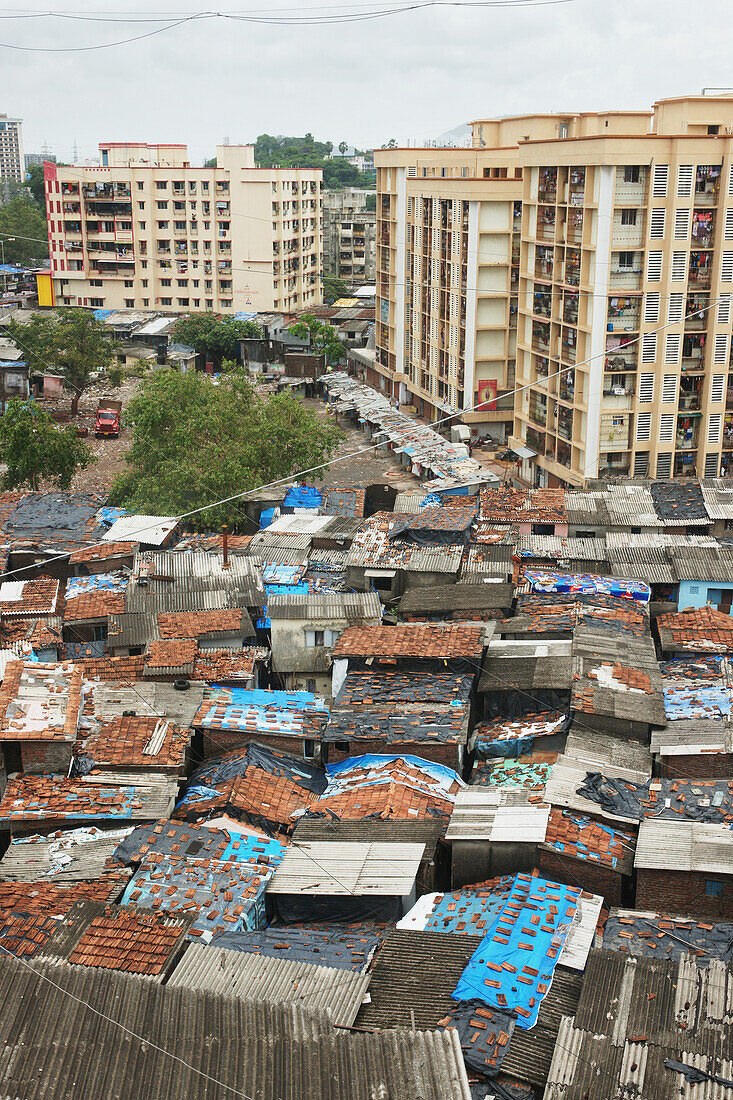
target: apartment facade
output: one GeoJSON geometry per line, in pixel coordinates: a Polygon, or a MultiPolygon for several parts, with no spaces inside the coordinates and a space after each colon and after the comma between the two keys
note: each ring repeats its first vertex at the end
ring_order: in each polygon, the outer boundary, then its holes
{"type": "Polygon", "coordinates": [[[217,146],[217,167],[191,167],[186,146],[101,143],[99,167],[70,167],[44,163],[50,258],[56,304],[112,309],[209,310],[224,313],[298,310],[320,303],[322,296],[322,171],[255,167],[253,146],[217,146]]]}
{"type": "Polygon", "coordinates": [[[376,273],[376,212],[366,210],[367,197],[374,192],[355,188],[348,188],[338,191],[324,192],[323,201],[324,245],[324,271],[340,278],[352,285],[374,282],[376,273]]]}
{"type": "Polygon", "coordinates": [[[483,122],[474,148],[375,149],[377,176],[377,283],[375,384],[399,402],[413,406],[431,422],[463,410],[461,418],[477,434],[487,434],[504,441],[513,430],[513,399],[509,395],[514,386],[522,208],[522,182],[517,142],[531,135],[554,136],[557,122],[554,116],[536,116],[483,122]]]}
{"type": "Polygon", "coordinates": [[[25,178],[25,170],[22,137],[22,119],[8,117],[6,114],[0,114],[0,179],[9,179],[21,183],[25,178]]]}
{"type": "Polygon", "coordinates": [[[523,173],[523,207],[516,382],[525,389],[516,396],[512,445],[529,447],[537,456],[524,461],[523,474],[537,485],[580,485],[597,476],[717,476],[733,467],[733,381],[731,361],[731,302],[733,287],[733,98],[704,96],[657,102],[639,133],[639,115],[595,116],[598,124],[589,128],[586,115],[567,119],[557,140],[522,142],[519,157],[523,173]]]}

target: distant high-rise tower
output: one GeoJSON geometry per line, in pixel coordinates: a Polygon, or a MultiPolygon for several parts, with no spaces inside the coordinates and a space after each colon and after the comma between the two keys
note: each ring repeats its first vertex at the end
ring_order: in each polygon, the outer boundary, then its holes
{"type": "Polygon", "coordinates": [[[22,140],[22,120],[17,118],[10,118],[4,114],[0,114],[0,179],[10,179],[21,183],[25,174],[22,140]]]}

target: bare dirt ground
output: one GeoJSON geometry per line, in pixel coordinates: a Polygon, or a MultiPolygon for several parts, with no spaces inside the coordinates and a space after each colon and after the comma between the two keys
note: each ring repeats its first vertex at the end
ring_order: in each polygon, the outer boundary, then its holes
{"type": "MultiPolygon", "coordinates": [[[[354,426],[339,419],[338,426],[346,434],[346,440],[341,443],[331,461],[329,470],[324,473],[322,481],[315,481],[318,486],[354,486],[387,483],[400,491],[417,488],[420,482],[410,473],[400,468],[397,461],[372,448],[363,432],[354,426]]],[[[320,399],[304,400],[303,404],[316,414],[322,420],[333,423],[334,417],[320,399]]]]}

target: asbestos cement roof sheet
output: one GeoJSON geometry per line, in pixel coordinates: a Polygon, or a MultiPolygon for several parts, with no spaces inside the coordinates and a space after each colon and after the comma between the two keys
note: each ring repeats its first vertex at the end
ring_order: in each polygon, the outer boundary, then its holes
{"type": "Polygon", "coordinates": [[[611,485],[605,495],[604,500],[608,514],[610,526],[649,528],[655,529],[665,526],[664,522],[658,517],[652,495],[649,489],[632,481],[625,481],[619,484],[611,485]]]}
{"type": "Polygon", "coordinates": [[[246,557],[240,556],[230,558],[229,566],[225,569],[220,556],[201,552],[182,553],[164,552],[147,552],[136,557],[134,569],[125,593],[125,612],[162,612],[208,610],[219,608],[257,607],[265,605],[266,599],[260,573],[254,561],[246,557]]]}
{"type": "Polygon", "coordinates": [[[733,868],[733,831],[726,825],[710,824],[694,821],[645,820],[640,823],[634,866],[638,869],[657,869],[682,872],[705,872],[730,875],[733,868]]]}
{"type": "Polygon", "coordinates": [[[733,520],[733,480],[724,478],[712,478],[700,480],[700,486],[706,511],[711,520],[733,520]]]}
{"type": "Polygon", "coordinates": [[[374,591],[363,593],[354,592],[272,596],[268,600],[268,615],[271,620],[328,621],[334,623],[341,620],[351,623],[371,622],[375,625],[381,624],[382,614],[382,607],[378,594],[374,591]]]}
{"type": "Polygon", "coordinates": [[[545,838],[550,810],[549,805],[535,804],[529,801],[529,793],[523,790],[514,790],[476,786],[461,789],[457,794],[445,838],[452,842],[464,840],[480,840],[496,843],[502,842],[540,844],[545,838]]]}
{"type": "Polygon", "coordinates": [[[147,545],[161,545],[178,526],[178,519],[169,517],[146,515],[134,515],[118,518],[102,537],[104,541],[116,543],[123,542],[135,542],[147,545]]]}
{"type": "Polygon", "coordinates": [[[374,896],[405,896],[411,892],[424,852],[424,844],[367,842],[363,843],[305,842],[296,847],[288,847],[281,863],[267,887],[267,894],[297,894],[306,896],[335,895],[374,896]]]}
{"type": "Polygon", "coordinates": [[[306,1000],[312,1010],[329,1012],[335,1026],[350,1027],[354,1022],[370,985],[370,975],[304,962],[228,950],[211,945],[192,944],[168,981],[169,986],[211,992],[227,997],[278,1004],[298,1004],[306,1000]]]}

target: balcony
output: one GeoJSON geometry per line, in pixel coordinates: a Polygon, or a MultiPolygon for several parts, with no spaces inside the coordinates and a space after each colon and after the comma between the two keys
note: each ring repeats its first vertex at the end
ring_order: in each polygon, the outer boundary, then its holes
{"type": "Polygon", "coordinates": [[[105,184],[85,184],[82,189],[83,196],[87,199],[105,202],[131,198],[131,190],[129,185],[122,183],[109,183],[105,184]]]}
{"type": "Polygon", "coordinates": [[[626,305],[628,299],[611,297],[609,301],[609,305],[607,317],[607,332],[630,332],[638,330],[640,313],[639,303],[638,299],[631,299],[632,304],[626,305]]]}
{"type": "Polygon", "coordinates": [[[700,165],[697,169],[694,192],[694,206],[711,206],[716,205],[718,198],[721,170],[720,165],[710,165],[706,166],[700,165]]]}
{"type": "Polygon", "coordinates": [[[712,270],[712,252],[690,252],[690,258],[688,280],[688,286],[694,289],[709,289],[711,284],[712,270]]]}

